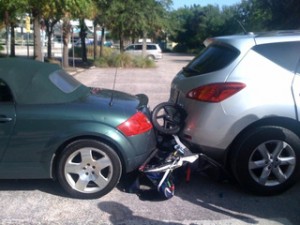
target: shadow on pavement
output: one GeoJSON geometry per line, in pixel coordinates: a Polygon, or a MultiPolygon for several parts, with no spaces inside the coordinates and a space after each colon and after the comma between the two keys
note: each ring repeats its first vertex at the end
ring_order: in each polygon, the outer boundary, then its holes
{"type": "Polygon", "coordinates": [[[66,193],[64,191],[61,187],[59,183],[53,180],[49,179],[30,179],[12,180],[8,179],[10,180],[0,180],[0,191],[30,191],[37,190],[56,196],[69,198],[71,197],[66,193]]]}
{"type": "Polygon", "coordinates": [[[271,221],[273,220],[281,223],[283,218],[288,220],[293,224],[298,224],[300,220],[300,214],[293,209],[299,208],[300,200],[299,191],[300,185],[298,184],[288,191],[276,196],[259,196],[244,192],[236,183],[229,181],[216,181],[209,177],[205,176],[202,174],[193,174],[191,181],[188,185],[183,183],[177,187],[176,195],[182,199],[204,208],[242,221],[246,223],[254,224],[259,223],[253,219],[245,215],[252,215],[258,218],[263,218],[271,221]]]}
{"type": "MultiPolygon", "coordinates": [[[[241,221],[245,223],[254,224],[260,223],[248,215],[269,220],[278,222],[280,224],[285,224],[287,220],[293,224],[298,224],[300,220],[300,216],[297,210],[300,206],[300,197],[299,193],[300,185],[299,183],[295,186],[286,192],[276,196],[258,196],[243,192],[235,182],[226,180],[217,180],[202,173],[193,173],[189,183],[185,182],[184,178],[181,178],[176,184],[175,195],[183,200],[209,210],[241,221]]],[[[143,197],[140,192],[136,192],[140,200],[155,202],[163,200],[155,190],[153,191],[145,192],[143,197]]],[[[121,181],[118,187],[120,190],[130,192],[124,188],[128,184],[133,181],[134,174],[130,174],[131,177],[124,177],[121,181]]]]}
{"type": "Polygon", "coordinates": [[[99,209],[109,214],[109,219],[112,224],[149,224],[170,225],[180,225],[180,223],[164,222],[158,219],[159,220],[154,220],[139,216],[134,215],[132,210],[130,209],[126,206],[120,203],[109,201],[111,202],[102,202],[98,204],[99,209]]]}

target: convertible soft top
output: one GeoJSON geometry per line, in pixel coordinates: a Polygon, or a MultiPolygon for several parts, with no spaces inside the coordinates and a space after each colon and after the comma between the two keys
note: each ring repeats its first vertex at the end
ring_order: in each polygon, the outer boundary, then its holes
{"type": "Polygon", "coordinates": [[[85,95],[89,92],[88,88],[80,83],[72,77],[67,75],[58,65],[36,61],[35,60],[15,58],[4,58],[0,60],[0,79],[7,83],[11,90],[16,102],[20,104],[39,104],[60,103],[73,101],[85,95]],[[70,87],[68,92],[59,86],[61,82],[61,86],[72,86],[72,90],[70,87]]]}

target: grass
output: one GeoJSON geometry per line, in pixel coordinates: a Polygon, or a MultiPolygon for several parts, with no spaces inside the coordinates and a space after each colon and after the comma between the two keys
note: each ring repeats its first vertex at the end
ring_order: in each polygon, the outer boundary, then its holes
{"type": "Polygon", "coordinates": [[[94,61],[95,66],[98,67],[113,67],[132,68],[151,68],[155,67],[155,63],[153,60],[147,59],[141,56],[134,56],[127,53],[112,53],[112,54],[105,56],[99,58],[94,61]]]}
{"type": "MultiPolygon", "coordinates": [[[[103,50],[103,56],[98,58],[94,61],[94,65],[97,67],[107,68],[108,67],[112,67],[133,68],[151,68],[155,67],[155,62],[152,60],[147,59],[141,56],[134,56],[127,53],[121,53],[117,50],[112,48],[104,47],[103,50]]],[[[93,46],[88,46],[87,50],[87,54],[88,58],[93,58],[93,46]]],[[[75,48],[75,56],[80,58],[81,54],[81,48],[75,48]]],[[[99,48],[97,50],[99,53],[99,48]]]]}

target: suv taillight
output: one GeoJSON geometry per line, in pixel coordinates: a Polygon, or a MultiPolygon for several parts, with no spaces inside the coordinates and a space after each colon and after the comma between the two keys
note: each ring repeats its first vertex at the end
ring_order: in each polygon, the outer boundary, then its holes
{"type": "Polygon", "coordinates": [[[138,112],[135,114],[127,120],[118,126],[117,129],[127,136],[132,136],[140,134],[148,131],[152,129],[152,125],[146,115],[145,116],[142,112],[138,112]]]}
{"type": "Polygon", "coordinates": [[[233,82],[229,82],[227,83],[218,83],[210,84],[196,88],[192,90],[187,93],[187,97],[195,100],[207,102],[220,102],[226,99],[235,94],[241,90],[246,87],[246,85],[242,83],[233,82]]]}

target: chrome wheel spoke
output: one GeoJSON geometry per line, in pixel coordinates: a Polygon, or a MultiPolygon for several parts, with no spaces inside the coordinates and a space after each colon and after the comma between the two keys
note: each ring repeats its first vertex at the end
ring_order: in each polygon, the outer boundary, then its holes
{"type": "Polygon", "coordinates": [[[268,167],[265,167],[262,172],[259,178],[259,183],[265,185],[270,175],[271,171],[268,167]]]}
{"type": "Polygon", "coordinates": [[[83,165],[85,163],[91,163],[89,162],[94,161],[93,158],[92,154],[92,150],[87,148],[88,149],[82,149],[80,152],[81,157],[83,165]]]}
{"type": "Polygon", "coordinates": [[[287,145],[285,142],[279,141],[278,141],[276,146],[273,152],[273,156],[274,158],[278,158],[279,154],[280,155],[282,151],[287,145]]]}
{"type": "Polygon", "coordinates": [[[100,188],[101,188],[105,187],[108,183],[109,180],[101,175],[100,173],[95,180],[93,180],[94,183],[100,188]]]}
{"type": "Polygon", "coordinates": [[[296,165],[296,161],[295,157],[285,157],[283,158],[279,158],[279,164],[282,165],[294,165],[292,166],[296,165]]]}
{"type": "Polygon", "coordinates": [[[75,188],[80,191],[83,192],[84,192],[89,182],[89,181],[88,179],[84,179],[80,178],[80,180],[79,178],[75,184],[75,188]]]}
{"type": "Polygon", "coordinates": [[[108,168],[106,167],[111,167],[112,165],[110,159],[106,156],[96,161],[97,165],[97,169],[101,171],[103,169],[108,168]]]}
{"type": "Polygon", "coordinates": [[[81,164],[77,163],[74,163],[70,162],[66,164],[65,169],[66,173],[79,174],[80,174],[81,170],[82,172],[82,168],[81,164]]]}
{"type": "Polygon", "coordinates": [[[270,155],[267,148],[265,144],[261,144],[261,145],[257,147],[259,148],[257,148],[264,160],[269,160],[270,156],[270,155]]]}
{"type": "Polygon", "coordinates": [[[281,167],[277,167],[272,170],[272,171],[275,176],[279,182],[280,183],[282,183],[287,180],[287,176],[284,174],[280,168],[281,167]]]}
{"type": "Polygon", "coordinates": [[[250,170],[262,168],[266,166],[265,160],[259,160],[255,161],[251,161],[249,164],[249,168],[250,170]]]}

